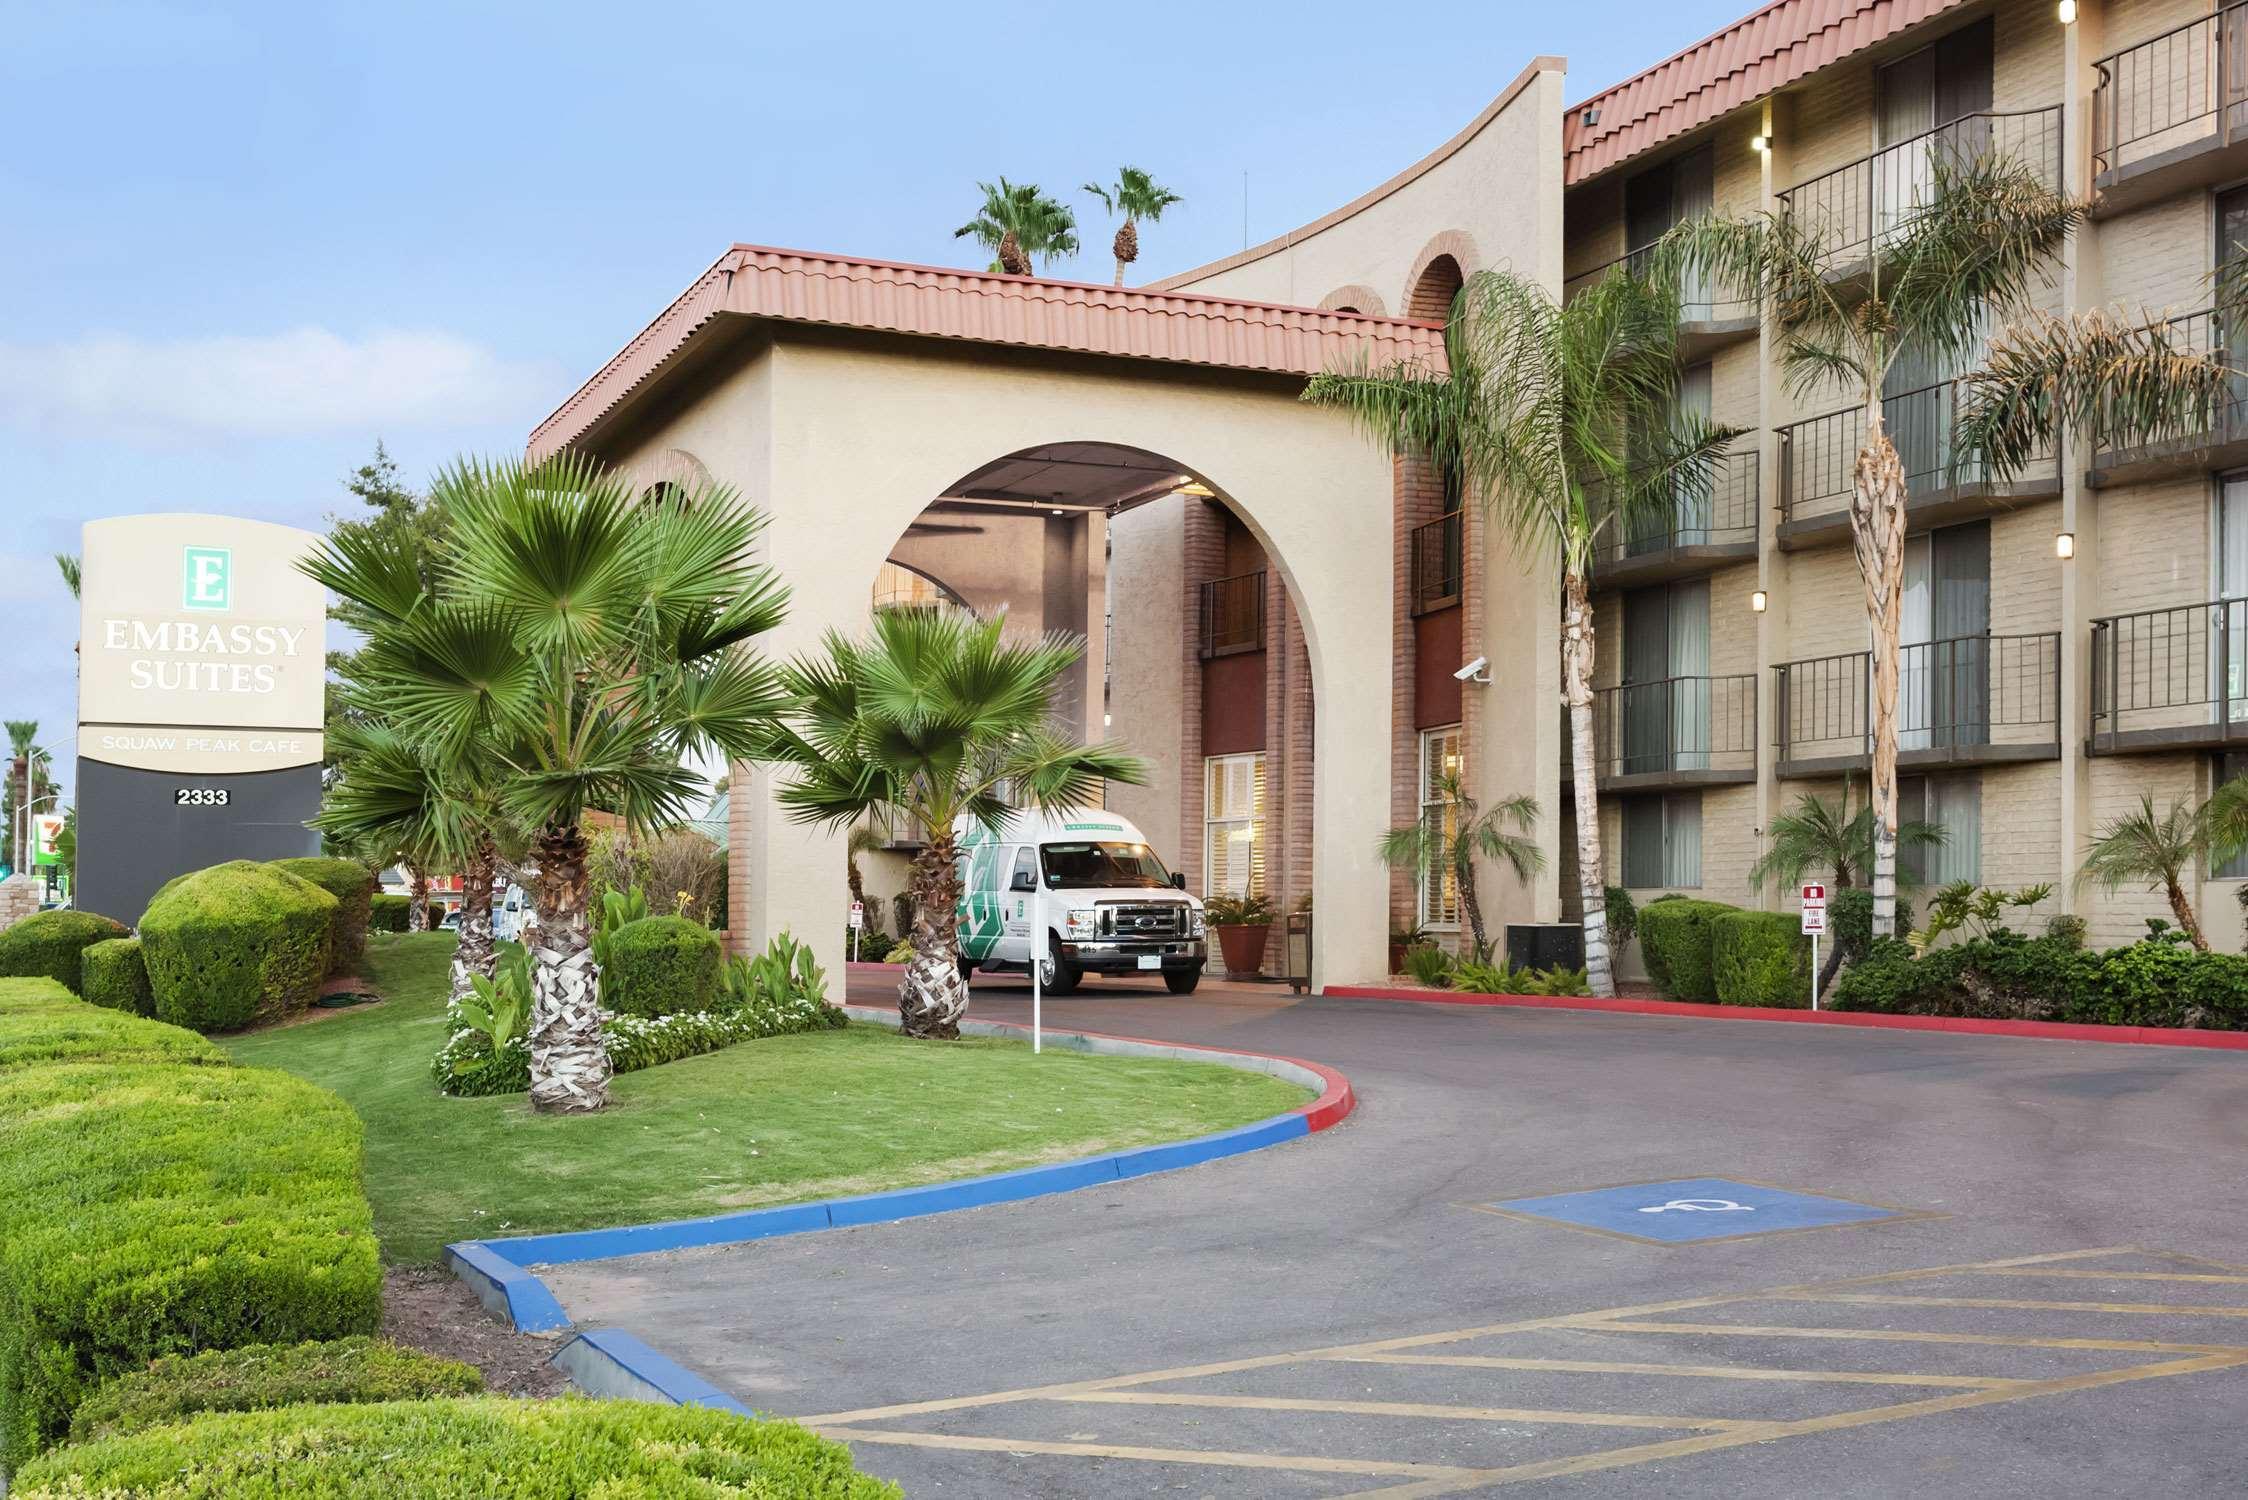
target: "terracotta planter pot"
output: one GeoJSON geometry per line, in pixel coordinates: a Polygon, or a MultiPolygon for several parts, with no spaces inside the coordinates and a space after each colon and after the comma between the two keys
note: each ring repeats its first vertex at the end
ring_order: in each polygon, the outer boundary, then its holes
{"type": "Polygon", "coordinates": [[[1225,970],[1228,975],[1253,975],[1260,971],[1270,932],[1269,922],[1250,925],[1229,925],[1216,928],[1225,970]]]}
{"type": "Polygon", "coordinates": [[[1407,945],[1393,941],[1388,944],[1388,973],[1394,975],[1404,972],[1404,957],[1407,945]]]}

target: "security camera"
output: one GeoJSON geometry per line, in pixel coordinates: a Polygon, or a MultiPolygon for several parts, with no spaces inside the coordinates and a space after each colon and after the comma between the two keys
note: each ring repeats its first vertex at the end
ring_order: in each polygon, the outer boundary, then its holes
{"type": "Polygon", "coordinates": [[[1455,671],[1453,675],[1458,681],[1488,684],[1491,680],[1486,670],[1489,664],[1488,656],[1479,656],[1455,671]]]}

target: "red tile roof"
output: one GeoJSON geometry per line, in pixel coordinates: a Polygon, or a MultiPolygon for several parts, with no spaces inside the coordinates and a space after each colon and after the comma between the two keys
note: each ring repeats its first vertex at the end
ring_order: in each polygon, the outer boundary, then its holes
{"type": "Polygon", "coordinates": [[[532,433],[528,449],[535,459],[572,443],[663,370],[699,331],[726,316],[1302,376],[1315,374],[1362,353],[1377,363],[1414,359],[1440,371],[1444,365],[1442,325],[1185,293],[1142,290],[734,245],[532,433]]]}
{"type": "Polygon", "coordinates": [[[1564,123],[1565,183],[1573,185],[1800,80],[1818,70],[1941,13],[1964,5],[1968,0],[1775,0],[1770,4],[1673,57],[1570,108],[1564,123]],[[1600,110],[1596,127],[1583,124],[1583,111],[1590,106],[1600,110]]]}

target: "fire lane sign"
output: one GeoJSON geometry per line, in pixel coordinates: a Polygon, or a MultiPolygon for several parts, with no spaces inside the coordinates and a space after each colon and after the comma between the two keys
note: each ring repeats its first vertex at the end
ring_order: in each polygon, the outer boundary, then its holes
{"type": "Polygon", "coordinates": [[[1825,887],[1818,883],[1805,883],[1800,888],[1801,906],[1801,932],[1806,935],[1820,935],[1827,931],[1827,904],[1825,887]]]}

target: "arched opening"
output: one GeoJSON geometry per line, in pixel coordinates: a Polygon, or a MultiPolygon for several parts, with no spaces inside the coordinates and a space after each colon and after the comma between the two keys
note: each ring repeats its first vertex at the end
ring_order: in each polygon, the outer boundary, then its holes
{"type": "MultiPolygon", "coordinates": [[[[893,543],[876,579],[876,604],[946,601],[1028,635],[1061,631],[1084,640],[1083,656],[1052,696],[1054,726],[1084,740],[1119,739],[1149,768],[1145,785],[1110,785],[1102,798],[1195,897],[1256,897],[1285,913],[1312,890],[1313,697],[1308,640],[1279,562],[1229,497],[1185,462],[1135,446],[1071,440],[1018,450],[981,463],[933,497],[893,543]]],[[[911,912],[898,908],[926,831],[870,824],[876,846],[856,855],[863,898],[891,937],[911,912]]],[[[1090,968],[1094,989],[1164,994],[1163,975],[1090,968]]],[[[995,947],[975,981],[1011,985],[1026,969],[995,947]]],[[[1276,929],[1259,970],[1281,973],[1285,954],[1276,929]]],[[[1208,972],[1222,971],[1216,940],[1211,938],[1208,972]]],[[[1048,939],[1081,950],[1057,924],[1048,939]]]]}
{"type": "Polygon", "coordinates": [[[1414,283],[1408,297],[1405,317],[1421,321],[1446,322],[1450,318],[1455,300],[1464,286],[1464,276],[1459,262],[1451,253],[1439,253],[1427,263],[1414,283]]]}

